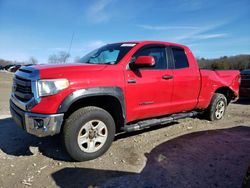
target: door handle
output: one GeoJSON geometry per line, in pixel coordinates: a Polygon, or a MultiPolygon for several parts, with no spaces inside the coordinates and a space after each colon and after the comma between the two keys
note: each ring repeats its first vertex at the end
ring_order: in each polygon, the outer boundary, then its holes
{"type": "Polygon", "coordinates": [[[173,79],[173,76],[171,75],[164,75],[163,74],[162,79],[168,80],[169,79],[173,79]]]}
{"type": "Polygon", "coordinates": [[[132,79],[129,79],[127,82],[130,84],[136,83],[136,80],[132,79]]]}

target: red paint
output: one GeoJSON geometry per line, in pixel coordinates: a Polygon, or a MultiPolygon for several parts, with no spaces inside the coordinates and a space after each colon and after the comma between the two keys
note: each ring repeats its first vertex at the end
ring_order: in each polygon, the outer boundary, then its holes
{"type": "Polygon", "coordinates": [[[138,65],[146,65],[151,66],[155,65],[155,62],[154,57],[150,56],[140,56],[136,59],[135,64],[138,65]]]}
{"type": "MultiPolygon", "coordinates": [[[[207,108],[214,93],[218,89],[222,87],[228,87],[233,91],[236,97],[238,97],[239,83],[239,71],[220,71],[200,70],[192,53],[188,47],[181,45],[172,43],[155,41],[143,41],[136,44],[120,61],[117,65],[87,65],[83,64],[53,65],[39,65],[35,67],[40,70],[41,79],[58,78],[67,78],[70,82],[70,87],[53,96],[43,97],[40,103],[33,108],[31,112],[49,114],[56,113],[59,106],[65,97],[74,91],[85,88],[100,87],[120,87],[124,92],[126,111],[126,118],[127,122],[147,118],[196,109],[203,109],[207,108]],[[128,69],[128,65],[133,54],[140,48],[147,44],[160,44],[168,46],[172,45],[181,47],[185,50],[189,63],[189,67],[182,69],[159,70],[141,69],[139,73],[128,69]],[[163,79],[163,76],[172,76],[172,79],[163,79]],[[127,83],[131,79],[137,82],[133,84],[127,83]]],[[[145,57],[141,57],[140,62],[149,62],[153,63],[154,58],[145,57]]]]}

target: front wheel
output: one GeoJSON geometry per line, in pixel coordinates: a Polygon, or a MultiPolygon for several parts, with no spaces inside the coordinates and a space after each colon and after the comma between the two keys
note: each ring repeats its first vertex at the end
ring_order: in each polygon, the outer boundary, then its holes
{"type": "Polygon", "coordinates": [[[207,110],[206,111],[207,118],[212,121],[217,120],[218,120],[222,119],[225,114],[226,109],[227,105],[227,100],[225,96],[223,94],[215,93],[207,110]]]}
{"type": "Polygon", "coordinates": [[[77,161],[83,161],[95,159],[103,154],[108,150],[111,145],[115,135],[115,125],[114,121],[112,117],[108,112],[103,109],[93,106],[85,107],[78,110],[71,114],[67,120],[64,126],[63,135],[63,139],[66,150],[73,159],[77,161]]]}

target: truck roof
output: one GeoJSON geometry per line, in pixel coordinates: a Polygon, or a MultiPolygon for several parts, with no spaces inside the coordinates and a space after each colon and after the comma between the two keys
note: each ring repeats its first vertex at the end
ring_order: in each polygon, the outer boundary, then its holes
{"type": "Polygon", "coordinates": [[[124,43],[128,44],[130,43],[135,44],[133,43],[138,44],[160,44],[177,46],[184,48],[188,47],[184,45],[171,42],[162,41],[152,40],[143,40],[141,41],[130,41],[116,42],[117,43],[124,43]]]}

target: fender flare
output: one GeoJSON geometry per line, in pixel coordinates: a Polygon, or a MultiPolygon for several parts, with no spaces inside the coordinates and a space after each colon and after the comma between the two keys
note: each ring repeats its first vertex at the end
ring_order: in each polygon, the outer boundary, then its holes
{"type": "Polygon", "coordinates": [[[121,106],[122,110],[123,117],[125,120],[125,104],[123,91],[121,88],[117,87],[94,87],[96,88],[92,88],[80,89],[73,92],[66,97],[65,98],[60,105],[57,110],[57,113],[63,113],[67,112],[71,105],[78,100],[90,97],[101,96],[108,96],[115,97],[119,102],[121,106]]]}

